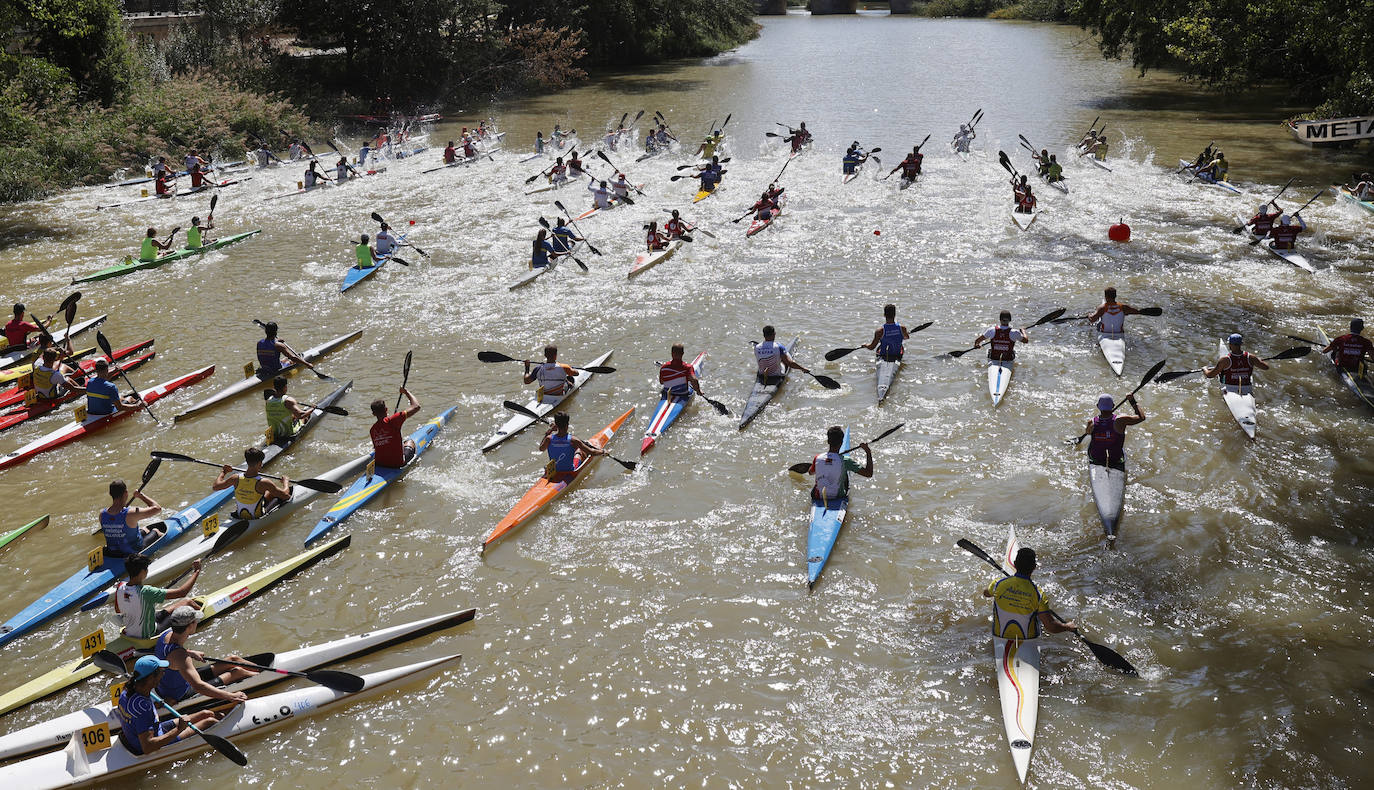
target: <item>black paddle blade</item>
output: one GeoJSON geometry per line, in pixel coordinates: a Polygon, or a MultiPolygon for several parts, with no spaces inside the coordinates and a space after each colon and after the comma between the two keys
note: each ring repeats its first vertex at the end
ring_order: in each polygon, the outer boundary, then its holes
{"type": "Polygon", "coordinates": [[[1139,313],[1140,315],[1156,317],[1163,315],[1163,309],[1160,307],[1148,307],[1140,310],[1139,313]]]}
{"type": "Polygon", "coordinates": [[[212,196],[211,200],[209,212],[212,213],[217,205],[219,194],[217,193],[212,196]]]}
{"type": "Polygon", "coordinates": [[[1293,340],[1297,341],[1311,344],[1315,346],[1325,346],[1317,341],[1301,337],[1289,335],[1283,335],[1286,337],[1293,340]]]}
{"type": "Polygon", "coordinates": [[[82,295],[81,291],[76,291],[65,298],[58,309],[65,312],[69,310],[81,299],[82,295]]]}
{"type": "Polygon", "coordinates": [[[1132,664],[1117,652],[1106,646],[1089,640],[1079,634],[1079,638],[1088,646],[1096,658],[1104,665],[1118,670],[1130,676],[1138,676],[1138,672],[1132,664]]]}
{"type": "Polygon", "coordinates": [[[977,350],[977,346],[957,351],[949,352],[943,356],[954,358],[958,358],[972,351],[977,350]]]}
{"type": "Polygon", "coordinates": [[[146,467],[143,473],[141,481],[140,490],[148,485],[151,480],[160,466],[162,459],[154,457],[146,467]]]}
{"type": "Polygon", "coordinates": [[[609,458],[621,465],[626,469],[633,472],[637,467],[638,463],[633,461],[627,461],[608,455],[609,458]]]}
{"type": "Polygon", "coordinates": [[[921,331],[928,328],[934,324],[934,321],[929,321],[910,329],[909,328],[909,333],[913,333],[921,331]]]}
{"type": "Polygon", "coordinates": [[[833,390],[840,389],[841,385],[834,379],[824,375],[816,374],[812,374],[816,381],[821,384],[824,388],[833,390]]]}
{"type": "Polygon", "coordinates": [[[293,481],[295,483],[307,488],[325,493],[337,493],[342,490],[341,484],[332,481],[310,478],[293,481]]]}
{"type": "Polygon", "coordinates": [[[835,361],[858,349],[855,348],[836,348],[825,353],[824,358],[828,361],[835,361]]]}
{"type": "Polygon", "coordinates": [[[1269,359],[1274,360],[1293,359],[1303,357],[1311,353],[1312,348],[1307,346],[1289,349],[1271,357],[1269,359]]]}
{"type": "Polygon", "coordinates": [[[111,650],[106,649],[98,652],[92,658],[94,665],[103,671],[113,674],[120,675],[124,675],[129,672],[122,658],[111,650]]]}
{"type": "Polygon", "coordinates": [[[504,408],[526,416],[533,417],[537,419],[543,419],[534,412],[522,405],[506,399],[502,404],[504,408]]]}
{"type": "Polygon", "coordinates": [[[1160,375],[1154,379],[1155,383],[1166,383],[1191,374],[1203,372],[1200,370],[1189,370],[1187,371],[1174,371],[1160,375]]]}
{"type": "Polygon", "coordinates": [[[217,735],[206,733],[197,728],[197,733],[213,748],[238,766],[243,767],[249,765],[246,757],[239,749],[226,739],[217,735]]]}
{"type": "Polygon", "coordinates": [[[546,229],[551,229],[551,227],[547,220],[542,216],[540,216],[538,222],[540,225],[546,229]]]}
{"type": "Polygon", "coordinates": [[[731,415],[730,411],[722,402],[708,398],[704,398],[719,414],[727,416],[731,415]]]}
{"type": "Polygon", "coordinates": [[[616,371],[616,367],[606,366],[593,366],[591,367],[581,368],[581,369],[592,373],[603,374],[613,373],[616,371]]]}
{"type": "Polygon", "coordinates": [[[810,469],[810,464],[806,462],[799,462],[789,467],[789,472],[799,474],[806,474],[810,469]]]}
{"type": "Polygon", "coordinates": [[[1047,323],[1061,316],[1065,313],[1067,308],[1060,308],[1049,313],[1042,317],[1034,323],[1030,325],[1032,327],[1047,323]]]}
{"type": "Polygon", "coordinates": [[[961,538],[955,543],[961,548],[982,559],[1004,574],[1008,575],[998,562],[994,559],[985,551],[967,539],[961,538]]]}
{"type": "MultiPolygon", "coordinates": [[[[66,324],[70,327],[76,317],[77,307],[77,303],[74,301],[67,305],[64,311],[64,317],[66,324]]],[[[79,293],[75,295],[79,296],[79,293]]]]}
{"type": "Polygon", "coordinates": [[[375,212],[370,213],[372,219],[380,224],[384,224],[384,220],[379,213],[375,212]]]}
{"type": "Polygon", "coordinates": [[[356,693],[362,691],[365,686],[365,681],[359,676],[342,671],[325,669],[305,672],[305,676],[308,680],[336,691],[347,693],[356,693]]]}
{"type": "Polygon", "coordinates": [[[512,357],[493,351],[478,351],[478,360],[485,363],[506,362],[512,362],[521,361],[512,357]]]}
{"type": "Polygon", "coordinates": [[[153,450],[150,454],[154,459],[191,462],[197,462],[197,459],[186,455],[167,451],[153,450]]]}
{"type": "Polygon", "coordinates": [[[96,337],[98,345],[107,357],[112,358],[112,348],[110,343],[99,329],[96,337]]]}

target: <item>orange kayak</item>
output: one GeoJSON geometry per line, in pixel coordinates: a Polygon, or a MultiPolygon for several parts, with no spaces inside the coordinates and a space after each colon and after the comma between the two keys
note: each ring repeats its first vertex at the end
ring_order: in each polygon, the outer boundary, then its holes
{"type": "MultiPolygon", "coordinates": [[[[482,543],[482,549],[530,520],[568,488],[580,480],[590,467],[589,460],[579,455],[575,459],[575,471],[571,477],[559,482],[551,482],[545,477],[540,478],[497,525],[482,543]]],[[[586,442],[597,449],[604,448],[636,410],[632,407],[586,442]]]]}

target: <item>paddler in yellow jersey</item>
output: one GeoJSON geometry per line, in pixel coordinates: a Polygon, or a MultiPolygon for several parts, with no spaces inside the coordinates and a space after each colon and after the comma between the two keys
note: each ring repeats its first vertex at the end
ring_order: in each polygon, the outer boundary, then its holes
{"type": "Polygon", "coordinates": [[[563,397],[570,388],[576,373],[570,366],[557,362],[558,348],[554,345],[549,345],[544,348],[545,362],[533,365],[529,360],[524,360],[525,368],[524,384],[539,383],[538,396],[540,403],[553,404],[563,397]]]}
{"type": "Polygon", "coordinates": [[[191,221],[191,225],[187,232],[187,248],[192,250],[199,249],[208,244],[212,243],[215,239],[204,236],[204,231],[210,230],[214,228],[213,221],[213,214],[207,215],[205,224],[202,225],[199,217],[193,217],[191,221]]]}
{"type": "Polygon", "coordinates": [[[718,148],[722,143],[724,138],[722,130],[717,129],[705,138],[698,151],[698,156],[704,159],[714,156],[718,148]]]}
{"type": "Polygon", "coordinates": [[[1013,561],[1015,574],[992,582],[982,592],[982,596],[993,598],[993,635],[1003,639],[1026,640],[1039,638],[1042,627],[1047,633],[1077,632],[1077,625],[1071,621],[1057,621],[1049,610],[1048,598],[1031,579],[1036,566],[1036,556],[1033,549],[1021,547],[1013,561]]]}
{"type": "Polygon", "coordinates": [[[65,394],[70,386],[69,379],[73,377],[84,378],[84,374],[60,361],[59,349],[50,347],[42,352],[39,362],[35,363],[31,371],[32,388],[38,400],[39,405],[56,401],[65,394]]]}
{"type": "Polygon", "coordinates": [[[370,243],[370,238],[368,234],[361,234],[360,241],[355,247],[355,253],[357,261],[357,268],[362,269],[372,268],[383,260],[378,254],[375,248],[370,243]]]}
{"type": "Polygon", "coordinates": [[[156,238],[157,232],[154,227],[149,227],[141,246],[139,261],[144,262],[151,262],[174,250],[170,236],[164,243],[156,238]]]}
{"type": "Polygon", "coordinates": [[[287,376],[277,375],[273,381],[273,388],[265,392],[265,413],[268,426],[272,433],[273,441],[280,441],[293,437],[300,425],[308,419],[313,410],[302,406],[292,397],[287,394],[288,380],[287,376]]]}
{"type": "Polygon", "coordinates": [[[262,477],[262,467],[265,457],[263,450],[257,447],[249,447],[244,453],[247,468],[241,474],[233,466],[226,464],[212,486],[212,490],[219,491],[233,487],[235,503],[231,514],[233,518],[252,519],[260,518],[277,505],[292,498],[292,487],[288,478],[283,476],[279,486],[275,481],[262,477]]]}

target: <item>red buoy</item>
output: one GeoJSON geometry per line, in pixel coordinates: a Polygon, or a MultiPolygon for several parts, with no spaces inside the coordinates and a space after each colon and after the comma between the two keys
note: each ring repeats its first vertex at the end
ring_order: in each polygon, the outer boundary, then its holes
{"type": "Polygon", "coordinates": [[[1131,227],[1125,223],[1123,218],[1116,224],[1109,227],[1108,236],[1110,240],[1118,242],[1128,242],[1131,237],[1131,227]]]}

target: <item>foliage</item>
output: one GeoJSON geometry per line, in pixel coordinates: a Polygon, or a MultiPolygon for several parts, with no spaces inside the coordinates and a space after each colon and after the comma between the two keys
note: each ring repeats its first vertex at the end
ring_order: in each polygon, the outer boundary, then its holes
{"type": "Polygon", "coordinates": [[[755,36],[757,28],[753,18],[756,9],[753,0],[576,0],[506,0],[498,17],[503,24],[513,25],[528,24],[541,19],[549,23],[566,25],[584,32],[589,62],[600,65],[622,65],[651,62],[669,58],[709,55],[740,45],[755,36]]]}
{"type": "MultiPolygon", "coordinates": [[[[18,59],[39,59],[61,71],[67,82],[84,96],[106,104],[116,101],[127,92],[135,77],[135,60],[123,27],[118,0],[8,0],[0,14],[0,22],[5,25],[5,51],[23,53],[18,59]]],[[[49,74],[50,88],[56,88],[57,71],[49,74]]]]}

